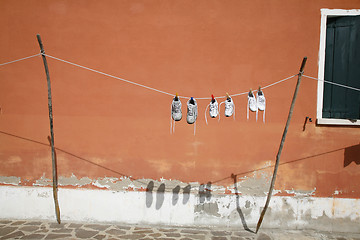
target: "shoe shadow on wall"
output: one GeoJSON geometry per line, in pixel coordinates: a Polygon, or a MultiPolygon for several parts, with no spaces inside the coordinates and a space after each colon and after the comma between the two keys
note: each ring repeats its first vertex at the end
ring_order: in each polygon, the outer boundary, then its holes
{"type": "MultiPolygon", "coordinates": [[[[178,203],[179,197],[179,195],[181,188],[178,184],[172,191],[172,205],[174,206],[178,203]]],[[[183,188],[183,202],[182,202],[184,205],[189,201],[190,195],[191,186],[189,185],[187,185],[187,186],[183,188]]]]}
{"type": "Polygon", "coordinates": [[[360,144],[345,148],[344,155],[344,167],[346,167],[352,163],[353,162],[357,165],[359,165],[360,163],[360,144]]]}
{"type": "Polygon", "coordinates": [[[172,205],[175,206],[179,201],[180,196],[179,196],[182,189],[183,199],[182,204],[186,205],[190,198],[191,185],[188,185],[181,189],[182,188],[178,185],[171,189],[166,189],[166,185],[163,183],[161,183],[156,191],[154,189],[154,185],[155,185],[153,181],[150,181],[147,186],[146,191],[146,207],[149,208],[152,206],[153,202],[155,202],[155,209],[158,210],[161,208],[164,202],[165,198],[165,192],[172,192],[172,205]]]}
{"type": "Polygon", "coordinates": [[[204,203],[206,201],[204,200],[210,201],[211,199],[211,187],[212,183],[210,182],[209,182],[205,185],[206,184],[201,184],[199,187],[199,200],[200,204],[204,203]]]}
{"type": "MultiPolygon", "coordinates": [[[[259,171],[274,167],[273,165],[262,168],[253,169],[236,174],[232,174],[231,177],[226,177],[222,179],[200,185],[199,190],[199,199],[201,203],[211,199],[211,184],[217,183],[230,178],[233,178],[234,182],[235,192],[236,197],[237,211],[241,219],[244,229],[253,232],[248,227],[245,220],[244,215],[240,207],[240,198],[236,184],[237,180],[237,176],[251,173],[257,171],[259,171]]],[[[326,152],[316,154],[302,158],[280,163],[280,165],[291,164],[296,162],[310,159],[316,157],[339,151],[344,150],[344,167],[349,166],[353,161],[356,165],[360,165],[360,144],[353,146],[331,150],[326,152]]],[[[144,185],[147,185],[146,194],[146,206],[150,208],[154,200],[153,194],[154,184],[153,180],[148,183],[137,179],[110,168],[91,161],[62,149],[55,147],[56,150],[83,161],[98,167],[102,168],[118,175],[127,177],[133,181],[136,181],[144,185]]],[[[174,205],[178,204],[179,196],[181,189],[179,185],[174,188],[168,189],[167,190],[165,184],[161,184],[156,193],[156,203],[155,205],[156,209],[160,209],[163,204],[165,191],[170,192],[171,190],[173,194],[172,199],[172,204],[174,205]]],[[[44,143],[36,140],[27,138],[6,132],[0,131],[1,134],[42,145],[49,147],[49,143],[44,143]]],[[[189,201],[191,186],[189,185],[183,188],[183,202],[184,206],[189,201]]]]}
{"type": "MultiPolygon", "coordinates": [[[[145,186],[147,184],[146,193],[146,207],[150,208],[154,200],[153,192],[154,188],[154,182],[152,181],[148,182],[148,183],[132,177],[118,171],[91,161],[87,159],[82,157],[60,148],[56,147],[55,148],[56,151],[60,152],[98,167],[109,171],[117,175],[123,176],[129,178],[130,180],[138,182],[145,186]]],[[[156,200],[155,207],[157,210],[161,208],[164,202],[164,196],[165,192],[169,192],[172,190],[173,195],[172,200],[172,204],[175,205],[178,203],[180,191],[181,189],[179,185],[174,188],[166,189],[165,184],[161,184],[156,192],[156,200]]],[[[0,130],[0,134],[6,135],[12,137],[44,146],[48,147],[51,145],[36,140],[20,136],[6,132],[0,130]]],[[[203,191],[199,191],[199,195],[201,196],[201,199],[211,199],[211,183],[209,182],[206,187],[207,188],[203,187],[203,191]]],[[[190,183],[182,189],[183,195],[183,199],[182,204],[186,205],[190,198],[191,187],[190,183]]]]}

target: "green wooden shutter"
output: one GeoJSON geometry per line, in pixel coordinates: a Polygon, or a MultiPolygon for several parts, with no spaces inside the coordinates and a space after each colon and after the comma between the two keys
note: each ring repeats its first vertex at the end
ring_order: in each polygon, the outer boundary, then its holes
{"type": "MultiPolygon", "coordinates": [[[[325,80],[357,88],[360,88],[360,16],[355,16],[353,17],[343,17],[329,18],[327,25],[325,61],[325,80]]],[[[323,110],[323,118],[350,119],[360,119],[360,92],[325,83],[324,85],[323,110]]]]}

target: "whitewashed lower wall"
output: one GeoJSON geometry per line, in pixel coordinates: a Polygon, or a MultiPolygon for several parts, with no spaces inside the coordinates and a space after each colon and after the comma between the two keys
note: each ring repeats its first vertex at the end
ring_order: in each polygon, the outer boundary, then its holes
{"type": "MultiPolygon", "coordinates": [[[[62,221],[91,222],[113,222],[139,224],[184,225],[198,226],[207,225],[237,226],[254,229],[265,201],[265,197],[239,196],[231,194],[227,195],[215,195],[210,198],[202,198],[195,194],[180,194],[176,195],[169,193],[126,191],[94,190],[80,189],[65,189],[59,188],[59,202],[62,221]]],[[[302,229],[309,228],[320,230],[360,232],[360,199],[302,197],[282,197],[276,196],[272,198],[262,226],[268,228],[302,229]]],[[[56,221],[52,189],[47,187],[22,187],[0,186],[0,219],[43,219],[56,221]]]]}

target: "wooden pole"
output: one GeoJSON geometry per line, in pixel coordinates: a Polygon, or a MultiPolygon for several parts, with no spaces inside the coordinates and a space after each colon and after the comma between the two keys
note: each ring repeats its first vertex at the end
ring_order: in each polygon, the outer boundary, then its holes
{"type": "Polygon", "coordinates": [[[287,120],[283,133],[282,137],[278,151],[276,158],[276,161],[274,169],[273,175],[270,186],[269,191],[266,202],[264,208],[261,213],[260,217],[258,221],[256,230],[255,232],[257,233],[260,227],[267,209],[270,201],[275,183],[277,173],[280,160],[281,153],[283,148],[287,133],[288,129],[291,119],[294,107],[302,77],[305,66],[308,57],[304,57],[299,71],[297,84],[295,90],[292,101],[287,120]]]}
{"type": "Polygon", "coordinates": [[[52,162],[53,184],[53,195],[54,199],[55,207],[57,221],[60,225],[61,221],[60,216],[60,211],[58,201],[58,186],[57,169],[56,158],[54,144],[53,122],[52,104],[51,87],[49,71],[46,58],[45,53],[41,39],[40,35],[38,34],[37,33],[37,38],[40,48],[45,70],[47,80],[48,94],[48,107],[49,111],[50,129],[50,141],[52,156],[52,162]]]}

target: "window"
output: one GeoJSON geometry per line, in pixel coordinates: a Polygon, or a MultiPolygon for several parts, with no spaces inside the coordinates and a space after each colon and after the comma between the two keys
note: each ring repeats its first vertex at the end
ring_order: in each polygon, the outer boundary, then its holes
{"type": "MultiPolygon", "coordinates": [[[[320,38],[319,65],[319,69],[318,78],[331,82],[348,86],[355,88],[360,89],[360,10],[336,10],[322,9],[321,29],[320,38]]],[[[318,124],[356,125],[360,125],[360,92],[335,85],[318,81],[318,88],[317,119],[318,124]]]]}

